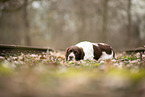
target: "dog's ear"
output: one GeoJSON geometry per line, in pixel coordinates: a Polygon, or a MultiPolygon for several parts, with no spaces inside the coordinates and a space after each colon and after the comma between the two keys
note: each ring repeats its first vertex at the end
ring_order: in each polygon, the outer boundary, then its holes
{"type": "Polygon", "coordinates": [[[65,54],[65,58],[67,62],[68,59],[68,54],[70,47],[66,49],[65,54]]]}
{"type": "Polygon", "coordinates": [[[80,60],[84,58],[85,54],[82,48],[80,48],[81,55],[80,56],[80,60]]]}

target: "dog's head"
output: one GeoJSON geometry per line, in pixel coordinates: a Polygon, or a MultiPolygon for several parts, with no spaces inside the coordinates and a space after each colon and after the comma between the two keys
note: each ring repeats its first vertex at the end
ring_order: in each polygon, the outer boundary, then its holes
{"type": "Polygon", "coordinates": [[[84,52],[82,48],[76,46],[72,46],[66,49],[66,54],[65,55],[66,61],[69,61],[80,60],[84,58],[84,52]]]}

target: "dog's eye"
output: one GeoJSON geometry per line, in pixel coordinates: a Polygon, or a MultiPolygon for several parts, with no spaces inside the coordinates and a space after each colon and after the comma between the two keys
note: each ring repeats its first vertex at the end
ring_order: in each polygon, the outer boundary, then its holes
{"type": "Polygon", "coordinates": [[[74,51],[75,54],[77,54],[77,51],[74,51]]]}
{"type": "Polygon", "coordinates": [[[72,52],[72,50],[68,51],[71,52],[72,52]]]}

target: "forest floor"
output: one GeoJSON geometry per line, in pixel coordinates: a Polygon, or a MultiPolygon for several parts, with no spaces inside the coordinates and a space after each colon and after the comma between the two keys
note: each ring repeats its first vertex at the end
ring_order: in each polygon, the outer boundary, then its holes
{"type": "Polygon", "coordinates": [[[3,58],[5,57],[0,57],[0,97],[107,97],[145,97],[145,54],[142,55],[142,59],[140,59],[140,54],[138,53],[129,55],[125,53],[116,53],[115,59],[94,61],[96,60],[89,61],[91,60],[82,61],[84,60],[78,61],[74,61],[66,62],[64,56],[64,52],[59,51],[57,52],[51,52],[48,54],[39,55],[29,54],[25,55],[23,54],[20,56],[3,58]]]}

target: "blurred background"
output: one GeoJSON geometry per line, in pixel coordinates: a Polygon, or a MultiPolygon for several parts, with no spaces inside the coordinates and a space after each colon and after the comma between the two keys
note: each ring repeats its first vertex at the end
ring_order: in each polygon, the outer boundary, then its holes
{"type": "Polygon", "coordinates": [[[5,44],[24,45],[29,46],[48,47],[65,50],[69,46],[85,40],[95,42],[105,42],[109,44],[117,51],[127,49],[134,48],[145,45],[145,0],[0,0],[0,44],[5,44]]]}

